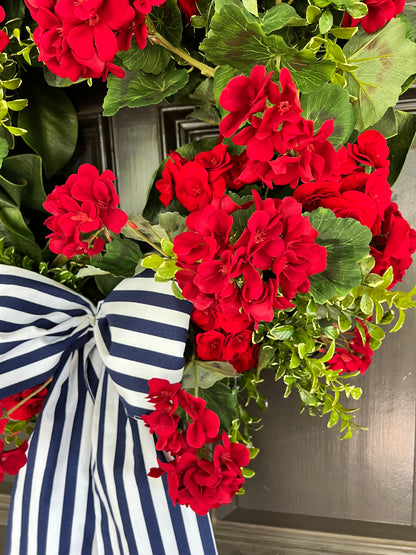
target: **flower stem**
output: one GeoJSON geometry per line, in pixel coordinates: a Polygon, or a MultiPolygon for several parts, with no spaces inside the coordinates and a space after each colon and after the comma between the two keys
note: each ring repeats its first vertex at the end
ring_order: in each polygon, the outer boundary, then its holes
{"type": "Polygon", "coordinates": [[[40,386],[37,388],[26,397],[23,399],[11,409],[7,411],[7,415],[10,416],[13,412],[19,408],[30,399],[36,395],[46,387],[52,382],[53,376],[50,378],[40,386]]]}
{"type": "Polygon", "coordinates": [[[166,253],[164,253],[162,249],[153,242],[144,234],[139,230],[134,222],[128,221],[127,224],[128,228],[136,234],[140,239],[148,244],[157,251],[164,257],[166,257],[166,253]]]}
{"type": "Polygon", "coordinates": [[[148,40],[154,44],[158,44],[164,48],[180,57],[193,67],[195,67],[200,70],[201,74],[209,77],[213,77],[215,73],[215,69],[197,60],[191,56],[184,50],[173,45],[157,31],[152,21],[149,16],[146,16],[146,21],[148,32],[148,40]]]}

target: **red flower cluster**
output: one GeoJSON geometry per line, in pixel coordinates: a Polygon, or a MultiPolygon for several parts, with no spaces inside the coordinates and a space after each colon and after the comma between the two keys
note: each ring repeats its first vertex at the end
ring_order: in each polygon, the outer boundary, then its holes
{"type": "Polygon", "coordinates": [[[300,180],[305,181],[331,178],[338,170],[338,162],[333,146],[327,139],[333,131],[333,120],[326,121],[315,134],[313,121],[302,118],[297,89],[287,69],[283,68],[279,75],[280,86],[270,80],[272,73],[266,74],[264,66],[254,66],[249,77],[241,76],[231,80],[220,95],[219,102],[222,107],[230,112],[220,123],[220,131],[224,137],[230,137],[244,124],[243,128],[231,139],[235,145],[246,145],[247,162],[237,179],[237,184],[245,184],[260,181],[271,189],[275,185],[290,185],[294,188],[300,180]],[[262,118],[258,115],[262,111],[262,118]]]}
{"type": "Polygon", "coordinates": [[[77,174],[70,175],[65,184],[57,187],[49,194],[43,205],[45,209],[54,214],[45,221],[45,225],[54,232],[47,236],[50,240],[50,248],[52,252],[70,257],[81,254],[87,254],[91,256],[102,251],[105,244],[104,240],[97,235],[102,231],[108,236],[108,230],[119,234],[123,226],[127,223],[128,217],[122,210],[116,208],[119,202],[119,198],[114,187],[115,176],[110,170],[106,170],[100,175],[97,169],[89,164],[84,164],[79,167],[77,174]]]}
{"type": "Polygon", "coordinates": [[[239,166],[241,157],[231,157],[227,150],[227,145],[219,144],[210,151],[197,154],[193,160],[188,161],[176,152],[171,152],[162,173],[162,178],[155,182],[155,187],[161,193],[160,200],[167,207],[175,196],[182,205],[190,212],[204,207],[214,199],[223,198],[226,188],[235,188],[233,169],[239,166]]]}
{"type": "Polygon", "coordinates": [[[416,233],[398,211],[397,205],[391,202],[392,190],[387,180],[389,163],[388,157],[389,153],[386,141],[379,132],[371,130],[362,133],[358,138],[356,144],[349,144],[338,151],[340,177],[336,180],[305,183],[296,188],[293,195],[309,212],[320,206],[331,209],[339,217],[352,217],[372,231],[371,253],[377,261],[373,272],[382,274],[389,266],[393,266],[394,278],[393,285],[402,280],[405,271],[412,262],[411,256],[416,250],[416,233]]]}
{"type": "MultiPolygon", "coordinates": [[[[9,38],[7,33],[6,33],[2,30],[0,30],[0,52],[3,52],[7,46],[9,42],[9,38]]],[[[0,23],[4,22],[5,16],[5,12],[4,8],[0,6],[0,23]]]]}
{"type": "Polygon", "coordinates": [[[114,57],[119,50],[128,50],[133,33],[140,49],[146,47],[147,31],[144,16],[151,11],[152,6],[162,3],[166,0],[135,0],[131,3],[127,0],[86,0],[82,1],[72,0],[24,0],[33,18],[39,24],[32,36],[39,49],[39,59],[56,75],[76,81],[80,78],[94,78],[101,77],[104,81],[110,72],[119,77],[124,77],[124,71],[113,63],[114,57]]]}
{"type": "MultiPolygon", "coordinates": [[[[25,454],[28,444],[27,439],[18,447],[4,452],[4,441],[0,438],[0,482],[2,482],[6,473],[10,475],[16,475],[20,469],[26,464],[27,458],[25,454]]],[[[3,433],[5,426],[7,423],[7,418],[0,418],[0,433],[3,433]]]]}
{"type": "Polygon", "coordinates": [[[167,473],[169,488],[169,495],[174,503],[189,506],[199,515],[204,515],[211,509],[230,502],[233,496],[240,488],[244,480],[240,469],[249,463],[249,450],[243,445],[230,442],[226,433],[219,434],[220,424],[218,416],[212,411],[206,408],[206,403],[203,399],[193,396],[181,389],[180,384],[171,384],[166,380],[154,378],[149,381],[149,399],[156,409],[150,414],[141,416],[146,425],[157,437],[156,449],[168,452],[174,458],[169,462],[158,461],[160,468],[152,468],[148,476],[157,477],[167,473]],[[184,410],[190,423],[182,430],[178,409],[184,410]],[[212,455],[205,445],[217,442],[212,455]]]}
{"type": "Polygon", "coordinates": [[[297,292],[307,292],[310,286],[308,276],[323,271],[326,265],[326,249],[314,243],[317,234],[307,218],[301,215],[302,206],[292,198],[262,200],[257,192],[253,190],[254,212],[248,219],[247,226],[237,240],[230,238],[234,219],[226,210],[212,203],[191,213],[187,219],[187,231],[174,238],[174,251],[177,256],[177,264],[181,269],[175,275],[184,296],[194,304],[193,321],[207,332],[197,335],[197,352],[199,357],[206,360],[227,360],[240,372],[254,367],[257,357],[257,349],[251,342],[251,333],[260,321],[272,321],[275,310],[292,306],[290,302],[297,292]]]}
{"type": "Polygon", "coordinates": [[[352,18],[349,14],[345,14],[342,23],[343,27],[354,27],[360,24],[366,33],[372,33],[383,27],[385,24],[403,11],[405,4],[405,0],[365,0],[368,10],[367,15],[359,19],[352,18]]]}
{"type": "Polygon", "coordinates": [[[396,283],[402,281],[406,270],[410,267],[412,260],[411,256],[416,250],[416,231],[410,227],[408,223],[401,214],[396,203],[391,202],[384,213],[384,218],[380,232],[373,239],[370,253],[375,259],[375,265],[373,272],[383,274],[391,265],[393,269],[394,280],[390,287],[396,283]]]}
{"type": "Polygon", "coordinates": [[[362,339],[357,327],[353,332],[347,335],[352,336],[350,340],[345,342],[346,343],[345,347],[337,347],[334,355],[328,363],[329,366],[334,370],[341,370],[341,374],[348,372],[355,372],[359,371],[363,375],[372,362],[373,351],[369,345],[370,337],[363,321],[359,320],[359,323],[365,328],[366,342],[364,346],[362,339]]]}

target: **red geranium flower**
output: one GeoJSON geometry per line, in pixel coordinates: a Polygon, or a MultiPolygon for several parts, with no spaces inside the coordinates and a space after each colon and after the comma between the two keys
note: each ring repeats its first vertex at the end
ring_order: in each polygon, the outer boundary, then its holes
{"type": "Polygon", "coordinates": [[[267,97],[266,88],[273,72],[266,74],[264,66],[257,65],[253,67],[249,77],[243,76],[238,76],[232,79],[221,93],[219,100],[220,105],[230,113],[222,119],[219,126],[221,135],[225,137],[230,137],[250,115],[263,110],[267,97]]]}
{"type": "Polygon", "coordinates": [[[68,257],[85,253],[91,256],[102,251],[105,244],[103,239],[97,236],[100,231],[109,230],[119,234],[128,219],[127,214],[116,207],[119,202],[119,198],[115,190],[113,182],[116,178],[111,171],[106,170],[100,175],[97,169],[89,164],[82,164],[78,170],[78,174],[72,174],[63,186],[57,186],[48,196],[43,205],[46,210],[53,214],[44,222],[53,233],[49,235],[50,240],[50,249],[57,254],[63,254],[68,257]]]}
{"type": "Polygon", "coordinates": [[[3,480],[6,473],[10,475],[16,475],[21,468],[26,464],[27,460],[25,453],[27,449],[28,445],[27,439],[18,447],[4,452],[4,441],[0,439],[0,482],[3,480]]]}
{"type": "MultiPolygon", "coordinates": [[[[9,42],[9,38],[7,34],[4,31],[0,30],[0,52],[4,51],[7,46],[9,42]]],[[[0,5],[0,23],[4,21],[5,17],[5,10],[0,5]]]]}
{"type": "Polygon", "coordinates": [[[371,338],[363,321],[359,320],[357,321],[365,328],[366,341],[364,346],[360,333],[356,327],[351,335],[351,333],[347,334],[350,338],[345,347],[337,347],[334,355],[328,363],[329,367],[335,370],[341,370],[341,374],[348,372],[355,372],[359,371],[363,375],[370,365],[372,360],[373,352],[369,345],[369,342],[371,338]]]}
{"type": "Polygon", "coordinates": [[[390,20],[403,11],[405,4],[405,0],[365,0],[368,10],[368,14],[359,19],[352,18],[349,14],[345,14],[342,23],[343,27],[353,27],[360,24],[366,33],[372,33],[383,27],[390,20]]]}

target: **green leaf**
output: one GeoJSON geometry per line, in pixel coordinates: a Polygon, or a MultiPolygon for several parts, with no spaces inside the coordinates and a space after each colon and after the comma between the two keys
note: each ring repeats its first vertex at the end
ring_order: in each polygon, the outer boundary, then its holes
{"type": "Polygon", "coordinates": [[[98,275],[94,276],[94,280],[100,292],[102,293],[104,297],[107,297],[113,290],[124,278],[115,276],[111,274],[105,275],[98,275]]]}
{"type": "Polygon", "coordinates": [[[363,313],[368,317],[368,316],[372,315],[374,308],[374,303],[372,299],[367,295],[363,294],[360,300],[360,308],[363,313]]]}
{"type": "Polygon", "coordinates": [[[9,147],[7,139],[0,137],[0,169],[2,166],[2,164],[4,157],[5,159],[8,154],[9,150],[9,147]]]}
{"type": "Polygon", "coordinates": [[[43,211],[42,205],[46,198],[45,190],[43,186],[42,171],[42,161],[39,156],[32,154],[20,154],[22,155],[11,156],[5,159],[2,167],[1,175],[14,184],[17,184],[19,195],[19,202],[18,206],[22,205],[35,210],[43,211]]]}
{"type": "Polygon", "coordinates": [[[327,425],[328,428],[332,427],[338,422],[339,418],[339,414],[336,410],[332,410],[330,418],[327,425]]]}
{"type": "Polygon", "coordinates": [[[175,46],[179,46],[182,38],[182,16],[177,4],[176,0],[167,0],[160,6],[153,7],[152,12],[152,20],[158,32],[172,44],[175,46]]]}
{"type": "Polygon", "coordinates": [[[8,108],[14,111],[20,111],[24,109],[28,104],[28,103],[27,99],[15,99],[17,100],[13,100],[7,101],[7,104],[8,108]]]}
{"type": "Polygon", "coordinates": [[[210,389],[200,389],[198,393],[199,396],[207,401],[207,408],[214,411],[220,417],[221,428],[227,431],[230,427],[233,420],[237,418],[237,413],[234,395],[233,391],[225,384],[223,382],[217,381],[210,389]]]}
{"type": "Polygon", "coordinates": [[[390,164],[388,180],[391,186],[395,183],[403,167],[407,156],[416,135],[416,114],[400,111],[396,111],[395,114],[398,130],[397,135],[387,140],[390,153],[389,156],[390,164]]]}
{"type": "Polygon", "coordinates": [[[385,333],[383,329],[376,325],[369,323],[367,323],[367,327],[369,335],[374,339],[382,341],[385,337],[385,333]]]}
{"type": "MultiPolygon", "coordinates": [[[[125,52],[119,52],[117,57],[122,63],[123,67],[130,71],[142,70],[143,72],[156,75],[165,70],[168,65],[171,58],[169,51],[159,45],[148,41],[144,49],[140,49],[137,45],[136,41],[132,41],[131,47],[125,52]]],[[[167,0],[162,6],[153,8],[152,13],[152,22],[154,23],[156,30],[172,44],[177,47],[180,45],[182,34],[182,19],[180,11],[175,0],[167,0]]]]}
{"type": "Polygon", "coordinates": [[[75,82],[67,78],[62,78],[57,75],[53,73],[45,66],[43,69],[44,78],[47,84],[52,87],[65,88],[84,81],[87,80],[82,78],[75,82]]]}
{"type": "Polygon", "coordinates": [[[181,233],[186,230],[186,218],[182,216],[177,212],[168,212],[160,214],[159,219],[159,225],[166,233],[171,240],[181,233]]]}
{"type": "Polygon", "coordinates": [[[388,139],[398,134],[398,124],[396,115],[396,111],[392,108],[389,108],[385,113],[381,120],[374,125],[369,128],[380,132],[386,139],[388,139]]]}
{"type": "Polygon", "coordinates": [[[31,78],[25,80],[25,88],[24,93],[29,101],[28,107],[19,113],[18,125],[28,131],[22,139],[42,158],[46,174],[48,178],[52,176],[68,162],[74,153],[78,134],[78,121],[76,112],[71,102],[62,89],[50,89],[46,84],[40,74],[30,74],[31,78]]]}
{"type": "Polygon", "coordinates": [[[360,322],[356,321],[356,328],[358,331],[360,335],[362,342],[363,346],[365,346],[367,340],[366,337],[366,331],[364,327],[360,322]]]}
{"type": "Polygon", "coordinates": [[[357,119],[356,130],[361,131],[373,125],[380,120],[388,108],[396,104],[401,93],[402,85],[409,76],[416,73],[416,45],[410,41],[406,39],[406,25],[398,18],[390,20],[382,29],[369,35],[360,29],[344,47],[344,52],[350,64],[359,66],[359,68],[345,74],[349,94],[358,99],[353,104],[354,111],[357,119]]]}
{"type": "Polygon", "coordinates": [[[338,324],[340,331],[344,333],[350,329],[352,324],[350,318],[348,318],[348,316],[343,313],[341,313],[338,317],[338,324]]]}
{"type": "Polygon", "coordinates": [[[132,108],[154,104],[157,104],[167,97],[173,94],[185,86],[189,79],[189,75],[185,69],[178,69],[172,64],[163,72],[155,76],[147,74],[141,71],[126,71],[126,75],[123,79],[119,79],[112,75],[109,76],[107,81],[108,87],[108,92],[104,100],[103,109],[104,116],[113,116],[121,107],[128,107],[132,108]]]}
{"type": "Polygon", "coordinates": [[[361,271],[358,263],[369,253],[369,244],[372,238],[371,231],[366,227],[361,225],[358,221],[351,218],[337,218],[331,210],[320,208],[309,214],[310,223],[319,233],[316,242],[327,249],[327,266],[323,272],[310,277],[311,286],[310,293],[316,302],[320,304],[332,299],[335,295],[344,296],[361,283],[361,271]]]}
{"type": "Polygon", "coordinates": [[[327,120],[332,118],[334,122],[334,131],[329,139],[336,149],[343,145],[349,139],[354,127],[355,119],[349,99],[348,92],[338,85],[334,85],[324,84],[319,91],[308,94],[301,94],[301,104],[303,111],[302,117],[315,121],[315,129],[317,129],[327,120]]]}
{"type": "Polygon", "coordinates": [[[307,21],[309,24],[313,24],[317,22],[318,21],[321,14],[321,10],[318,6],[312,5],[308,5],[306,12],[306,17],[307,21]]]}
{"type": "Polygon", "coordinates": [[[356,27],[332,27],[329,32],[337,38],[343,39],[346,40],[350,39],[358,30],[358,28],[356,27]]]}
{"type": "Polygon", "coordinates": [[[155,277],[155,281],[167,281],[173,279],[178,268],[175,263],[175,261],[166,258],[158,268],[155,277]]]}
{"type": "Polygon", "coordinates": [[[38,246],[32,233],[27,226],[19,208],[11,206],[10,207],[2,206],[0,209],[0,236],[5,238],[5,246],[14,246],[21,255],[26,255],[36,262],[40,262],[42,258],[42,253],[40,247],[38,246]]]}
{"type": "Polygon", "coordinates": [[[322,14],[319,20],[319,30],[322,35],[324,35],[328,33],[328,32],[331,28],[333,24],[333,16],[331,11],[329,7],[328,6],[322,14]]]}
{"type": "Polygon", "coordinates": [[[269,331],[267,335],[271,338],[277,340],[284,341],[288,339],[293,335],[294,331],[294,327],[291,325],[279,325],[275,326],[269,331]]]}
{"type": "Polygon", "coordinates": [[[87,265],[79,270],[77,277],[82,278],[93,276],[101,275],[105,275],[109,274],[109,272],[96,267],[91,265],[87,265]]]}
{"type": "Polygon", "coordinates": [[[182,386],[187,389],[196,388],[201,388],[206,389],[211,387],[216,382],[227,377],[234,377],[236,373],[232,365],[226,362],[206,361],[196,360],[194,359],[186,365],[181,382],[182,386]]]}
{"type": "Polygon", "coordinates": [[[267,10],[262,20],[262,27],[264,32],[268,34],[287,26],[304,26],[308,24],[303,18],[299,16],[294,8],[285,3],[280,3],[267,10]]]}
{"type": "Polygon", "coordinates": [[[308,93],[330,80],[331,76],[335,69],[335,63],[329,60],[317,60],[313,51],[309,49],[298,50],[289,46],[280,35],[266,35],[262,27],[253,16],[243,9],[233,4],[226,4],[222,8],[220,13],[216,13],[212,19],[210,31],[200,46],[209,60],[217,65],[229,65],[247,74],[255,64],[262,64],[271,69],[275,68],[277,62],[289,69],[296,85],[303,92],[308,93]]]}
{"type": "Polygon", "coordinates": [[[399,331],[403,325],[405,320],[405,313],[403,309],[399,308],[399,317],[395,325],[390,331],[392,333],[399,331]]]}
{"type": "Polygon", "coordinates": [[[252,478],[255,474],[255,471],[251,470],[253,469],[243,468],[242,467],[241,473],[242,471],[242,476],[247,479],[248,479],[252,478]]]}
{"type": "Polygon", "coordinates": [[[281,62],[283,66],[288,68],[297,87],[301,92],[307,94],[321,89],[324,84],[330,81],[333,74],[336,68],[335,62],[328,60],[317,60],[313,51],[309,49],[305,48],[300,51],[293,49],[286,55],[282,54],[281,62]]]}
{"type": "Polygon", "coordinates": [[[2,81],[2,84],[5,89],[11,90],[15,90],[21,85],[22,81],[20,78],[14,78],[8,80],[2,81]]]}
{"type": "Polygon", "coordinates": [[[258,371],[268,367],[270,363],[273,359],[275,355],[276,351],[274,347],[270,345],[264,344],[260,346],[258,361],[257,366],[258,371]]]}
{"type": "Polygon", "coordinates": [[[121,60],[123,67],[130,71],[134,71],[141,70],[146,73],[150,73],[156,75],[163,71],[168,66],[170,59],[170,55],[168,51],[160,45],[154,44],[148,41],[144,49],[139,49],[136,42],[132,40],[132,44],[129,50],[125,52],[118,52],[117,59],[121,60]]]}
{"type": "Polygon", "coordinates": [[[161,256],[157,254],[152,254],[145,256],[142,261],[141,259],[141,264],[144,268],[148,268],[154,270],[152,271],[156,271],[162,263],[164,259],[161,256]]]}
{"type": "Polygon", "coordinates": [[[134,275],[138,261],[143,257],[143,255],[138,245],[134,242],[128,239],[122,239],[116,236],[111,242],[106,245],[104,256],[97,255],[93,257],[93,262],[94,266],[112,274],[114,276],[130,277],[134,275]]]}
{"type": "Polygon", "coordinates": [[[365,3],[359,2],[355,2],[347,6],[347,11],[349,15],[353,18],[359,19],[359,18],[363,17],[368,14],[368,9],[365,3]]]}
{"type": "Polygon", "coordinates": [[[222,65],[215,71],[214,78],[214,87],[213,87],[215,98],[217,102],[222,91],[231,79],[239,73],[232,67],[228,65],[222,65]]]}
{"type": "Polygon", "coordinates": [[[242,0],[243,5],[246,9],[249,12],[255,16],[258,17],[258,11],[257,0],[242,0]]]}
{"type": "Polygon", "coordinates": [[[247,73],[255,64],[266,65],[271,61],[275,59],[278,53],[291,50],[281,36],[267,36],[260,25],[254,17],[241,7],[231,4],[227,4],[222,7],[221,11],[213,16],[207,37],[201,42],[200,49],[205,52],[208,60],[218,65],[228,65],[247,73]]]}

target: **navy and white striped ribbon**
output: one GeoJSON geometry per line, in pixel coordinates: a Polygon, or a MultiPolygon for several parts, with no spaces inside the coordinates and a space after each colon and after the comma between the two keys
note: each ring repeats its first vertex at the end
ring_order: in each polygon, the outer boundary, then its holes
{"type": "Polygon", "coordinates": [[[169,284],[156,283],[150,270],[123,281],[97,308],[82,296],[47,278],[20,268],[0,265],[0,399],[41,383],[54,375],[45,403],[29,443],[28,463],[19,473],[15,484],[9,518],[7,553],[15,555],[99,554],[154,555],[215,555],[216,549],[208,517],[200,517],[187,507],[173,506],[168,496],[166,480],[149,478],[147,472],[158,463],[153,438],[139,416],[153,407],[146,401],[148,379],[158,377],[174,382],[181,380],[184,360],[183,355],[189,322],[190,304],[173,297],[169,284]]]}

